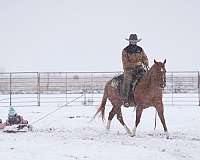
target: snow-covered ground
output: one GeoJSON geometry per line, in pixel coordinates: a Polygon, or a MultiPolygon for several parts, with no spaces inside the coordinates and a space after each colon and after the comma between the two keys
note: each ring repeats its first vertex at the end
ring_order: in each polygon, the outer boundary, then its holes
{"type": "MultiPolygon", "coordinates": [[[[34,129],[33,132],[21,133],[5,133],[0,130],[0,159],[3,160],[111,160],[109,159],[118,160],[151,160],[200,160],[200,107],[194,106],[165,106],[165,117],[170,135],[170,139],[165,139],[160,121],[157,118],[157,127],[154,132],[154,120],[155,112],[154,108],[149,108],[144,110],[141,121],[136,133],[136,137],[129,137],[126,133],[124,129],[114,117],[111,125],[111,129],[108,133],[105,128],[105,125],[98,116],[95,120],[91,121],[97,107],[91,106],[69,106],[61,109],[55,113],[33,125],[34,129]]],[[[48,113],[56,109],[59,105],[52,104],[36,107],[16,107],[15,110],[31,123],[48,113]]],[[[133,108],[123,108],[123,112],[124,120],[130,128],[133,128],[135,119],[135,112],[133,112],[133,108]]],[[[9,109],[5,107],[0,107],[0,117],[5,121],[9,109]]],[[[106,117],[111,107],[112,106],[107,106],[106,111],[106,117]]]]}

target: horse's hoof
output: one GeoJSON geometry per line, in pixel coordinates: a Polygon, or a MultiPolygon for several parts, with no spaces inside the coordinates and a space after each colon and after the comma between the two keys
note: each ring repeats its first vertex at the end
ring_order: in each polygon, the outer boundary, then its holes
{"type": "Polygon", "coordinates": [[[133,134],[128,134],[131,136],[129,137],[134,137],[136,135],[132,133],[133,134]]]}
{"type": "Polygon", "coordinates": [[[105,132],[107,135],[109,133],[110,129],[106,127],[105,132]]]}
{"type": "Polygon", "coordinates": [[[127,133],[131,138],[133,134],[131,132],[127,132],[127,133]]]}
{"type": "Polygon", "coordinates": [[[166,130],[165,135],[166,135],[166,139],[170,139],[169,134],[166,130]]]}
{"type": "Polygon", "coordinates": [[[127,133],[129,134],[127,135],[132,136],[132,133],[130,132],[127,133]]]}

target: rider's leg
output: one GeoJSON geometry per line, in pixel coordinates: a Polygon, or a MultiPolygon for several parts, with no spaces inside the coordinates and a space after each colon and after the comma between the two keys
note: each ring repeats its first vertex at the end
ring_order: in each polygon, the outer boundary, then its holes
{"type": "Polygon", "coordinates": [[[132,75],[131,71],[125,71],[124,74],[124,79],[122,87],[122,91],[124,102],[124,104],[125,106],[129,106],[128,102],[128,98],[130,89],[130,87],[132,80],[132,75]]]}

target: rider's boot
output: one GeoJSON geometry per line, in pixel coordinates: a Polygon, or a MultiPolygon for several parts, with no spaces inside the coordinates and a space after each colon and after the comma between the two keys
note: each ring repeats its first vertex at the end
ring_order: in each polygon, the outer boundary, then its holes
{"type": "Polygon", "coordinates": [[[129,105],[128,98],[125,98],[123,102],[124,107],[129,107],[129,105]]]}

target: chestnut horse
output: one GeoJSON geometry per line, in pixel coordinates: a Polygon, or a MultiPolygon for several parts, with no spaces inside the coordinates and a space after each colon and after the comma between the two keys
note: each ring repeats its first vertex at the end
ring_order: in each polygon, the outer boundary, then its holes
{"type": "Polygon", "coordinates": [[[107,99],[109,99],[112,105],[112,109],[109,113],[107,125],[106,129],[107,128],[109,131],[110,127],[111,121],[116,114],[117,118],[122,125],[130,136],[135,136],[137,125],[138,127],[143,110],[148,107],[153,106],[155,107],[157,111],[165,132],[167,138],[169,138],[167,127],[165,121],[164,115],[164,111],[162,99],[162,93],[163,89],[166,85],[166,70],[165,68],[166,58],[163,63],[161,62],[157,62],[155,59],[153,65],[144,75],[139,81],[135,88],[132,89],[134,102],[134,106],[136,107],[136,117],[135,124],[134,128],[132,132],[131,131],[124,122],[123,119],[121,111],[121,107],[123,104],[123,99],[118,88],[122,86],[116,87],[114,87],[112,83],[113,79],[107,82],[104,89],[104,92],[101,104],[96,113],[94,117],[99,113],[101,113],[102,119],[104,119],[105,107],[107,99]]]}

